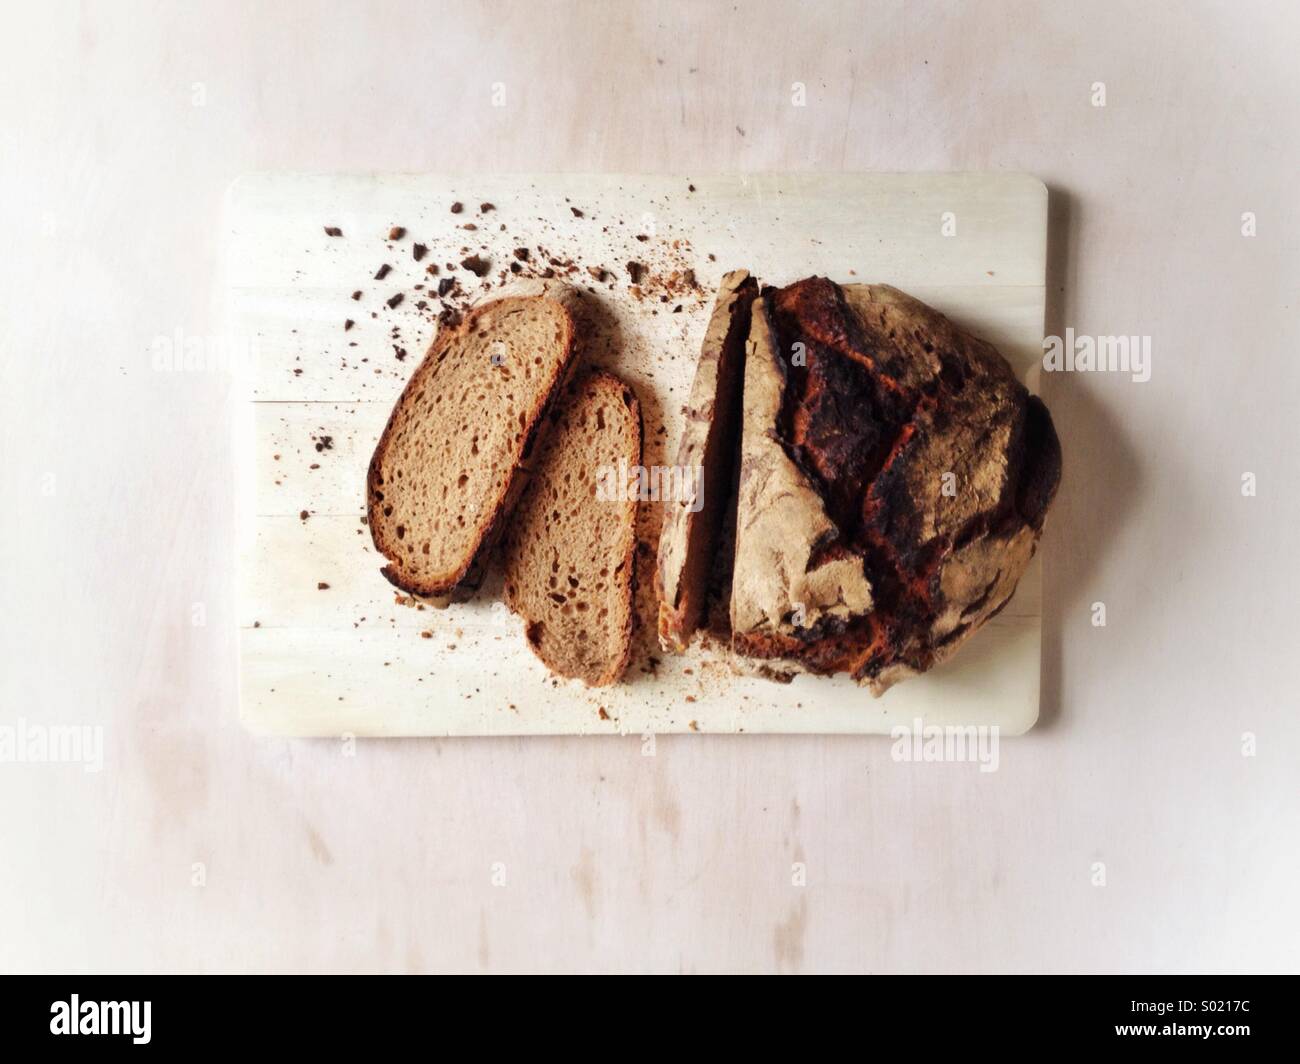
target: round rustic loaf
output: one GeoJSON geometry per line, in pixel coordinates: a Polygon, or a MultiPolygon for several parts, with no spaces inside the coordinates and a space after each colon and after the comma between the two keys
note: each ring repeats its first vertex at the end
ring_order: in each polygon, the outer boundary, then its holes
{"type": "Polygon", "coordinates": [[[881,285],[840,286],[816,276],[775,291],[769,289],[755,303],[746,360],[735,566],[731,603],[732,647],[779,670],[849,673],[876,693],[947,658],[1009,600],[1034,553],[1062,468],[1059,442],[1046,407],[1023,386],[995,347],[960,330],[939,312],[896,289],[881,285]]]}

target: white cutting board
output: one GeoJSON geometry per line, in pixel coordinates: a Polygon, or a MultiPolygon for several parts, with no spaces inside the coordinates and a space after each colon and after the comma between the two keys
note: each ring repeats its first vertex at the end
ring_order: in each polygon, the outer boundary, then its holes
{"type": "MultiPolygon", "coordinates": [[[[841,282],[886,282],[916,295],[999,347],[1033,388],[1042,348],[1047,194],[1041,181],[1017,174],[792,174],[751,176],[520,175],[512,176],[414,176],[254,175],[233,184],[226,203],[224,292],[239,392],[236,432],[241,548],[239,603],[242,719],[254,732],[293,736],[379,736],[681,732],[888,733],[896,724],[983,725],[1016,735],[1034,725],[1039,707],[1041,574],[1035,561],[1008,607],[965,645],[953,661],[876,699],[843,678],[800,677],[788,685],[732,673],[722,653],[698,648],[678,658],[653,647],[653,618],[644,613],[631,665],[622,684],[597,691],[551,677],[524,645],[521,622],[499,604],[491,577],[475,601],[442,611],[398,605],[363,524],[365,466],[393,403],[436,331],[432,312],[415,306],[428,263],[459,263],[467,248],[492,258],[491,282],[522,244],[615,273],[604,285],[579,274],[595,291],[619,340],[598,357],[637,388],[645,415],[646,464],[672,462],[713,288],[724,271],[744,266],[772,285],[819,273],[841,282]],[[659,272],[692,266],[704,292],[663,302],[635,299],[623,266],[632,258],[659,272]],[[410,248],[416,240],[431,250],[418,265],[410,248]],[[404,241],[387,240],[393,225],[407,228],[404,241]],[[393,267],[383,282],[371,279],[382,262],[393,267]],[[406,299],[391,310],[384,301],[399,290],[406,299]]],[[[657,505],[642,506],[641,536],[657,543],[657,505]]],[[[653,555],[638,560],[645,610],[653,555]]]]}

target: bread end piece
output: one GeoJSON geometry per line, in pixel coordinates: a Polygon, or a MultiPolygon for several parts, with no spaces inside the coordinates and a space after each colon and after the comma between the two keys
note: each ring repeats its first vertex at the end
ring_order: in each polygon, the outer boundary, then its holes
{"type": "Polygon", "coordinates": [[[657,629],[660,646],[667,652],[683,652],[702,623],[719,537],[729,503],[734,501],[734,469],[738,444],[746,343],[750,327],[750,310],[758,291],[757,280],[742,268],[725,274],[721,282],[703,342],[687,408],[677,459],[677,484],[690,487],[684,497],[666,501],[655,575],[656,596],[659,603],[657,629]]]}

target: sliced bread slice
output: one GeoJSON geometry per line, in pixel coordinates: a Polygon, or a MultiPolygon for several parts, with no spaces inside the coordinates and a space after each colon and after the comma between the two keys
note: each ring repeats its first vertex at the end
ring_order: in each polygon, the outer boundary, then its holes
{"type": "Polygon", "coordinates": [[[746,270],[735,270],[723,276],[696,369],[677,458],[679,482],[693,486],[689,496],[665,501],[655,580],[658,601],[658,637],[663,650],[683,652],[703,620],[710,579],[729,500],[734,499],[732,482],[738,445],[745,347],[749,332],[751,306],[758,292],[757,282],[746,270]]]}
{"type": "Polygon", "coordinates": [[[556,413],[539,446],[532,477],[513,515],[504,543],[504,591],[506,604],[525,619],[528,645],[553,672],[599,687],[617,681],[628,661],[633,620],[633,576],[637,498],[628,481],[640,461],[642,436],[639,404],[631,388],[611,374],[597,371],[574,382],[557,401],[556,413]]]}
{"type": "Polygon", "coordinates": [[[370,462],[367,483],[367,517],[375,548],[389,560],[381,573],[399,589],[437,599],[468,598],[481,577],[482,563],[500,530],[502,519],[522,491],[534,437],[571,367],[575,350],[575,326],[571,311],[558,299],[532,296],[499,299],[474,308],[457,328],[441,331],[399,398],[370,462]]]}

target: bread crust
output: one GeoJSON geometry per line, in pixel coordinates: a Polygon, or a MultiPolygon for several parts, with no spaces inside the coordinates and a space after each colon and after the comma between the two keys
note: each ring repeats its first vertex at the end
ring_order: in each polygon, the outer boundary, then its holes
{"type": "Polygon", "coordinates": [[[504,520],[520,497],[529,475],[528,461],[556,398],[573,374],[577,341],[574,315],[564,300],[547,296],[496,299],[473,308],[457,326],[440,330],[419,366],[409,379],[393,409],[376,446],[367,470],[367,520],[374,546],[389,562],[379,572],[398,590],[423,597],[439,608],[471,598],[482,580],[490,554],[502,532],[504,520]],[[406,576],[392,563],[401,556],[396,546],[385,534],[377,513],[383,502],[382,470],[394,432],[404,416],[408,398],[428,383],[446,351],[472,333],[485,313],[503,303],[525,299],[543,299],[557,309],[565,326],[564,353],[549,381],[543,387],[544,394],[530,423],[526,427],[512,473],[496,500],[487,500],[474,542],[463,563],[439,579],[422,581],[406,576]]]}
{"type": "Polygon", "coordinates": [[[1060,446],[1046,408],[1022,386],[994,347],[961,331],[936,310],[888,285],[837,286],[822,277],[765,293],[754,311],[747,365],[732,621],[732,648],[779,671],[846,672],[878,696],[894,683],[945,660],[1008,601],[1032,557],[1060,477],[1060,446]],[[792,357],[796,344],[803,344],[804,364],[792,357]]]}

